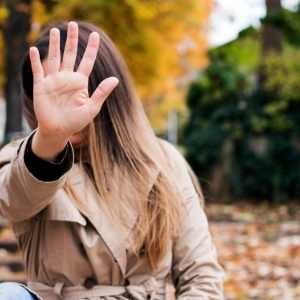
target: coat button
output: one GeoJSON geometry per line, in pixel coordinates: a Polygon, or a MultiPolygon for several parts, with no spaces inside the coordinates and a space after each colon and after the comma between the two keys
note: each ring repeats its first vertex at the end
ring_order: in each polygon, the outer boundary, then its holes
{"type": "Polygon", "coordinates": [[[95,278],[91,277],[87,277],[84,281],[83,285],[84,285],[85,288],[90,289],[94,287],[96,284],[97,286],[97,282],[95,278]]]}

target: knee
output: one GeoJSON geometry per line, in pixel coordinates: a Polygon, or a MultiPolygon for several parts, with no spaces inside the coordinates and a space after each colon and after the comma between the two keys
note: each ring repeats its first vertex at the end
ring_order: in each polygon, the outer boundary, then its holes
{"type": "Polygon", "coordinates": [[[32,300],[34,299],[28,291],[23,287],[19,284],[15,282],[3,282],[5,283],[0,283],[0,299],[3,300],[32,300]]]}

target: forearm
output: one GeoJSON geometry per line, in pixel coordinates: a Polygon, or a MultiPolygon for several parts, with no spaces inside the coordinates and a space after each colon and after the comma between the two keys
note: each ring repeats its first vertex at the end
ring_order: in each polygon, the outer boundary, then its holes
{"type": "Polygon", "coordinates": [[[177,300],[190,300],[194,299],[205,300],[224,300],[223,288],[224,272],[222,267],[218,262],[217,253],[210,234],[205,214],[197,204],[191,208],[190,213],[183,225],[181,234],[175,242],[174,247],[174,262],[173,266],[174,274],[174,281],[176,284],[177,300]]]}
{"type": "MultiPolygon", "coordinates": [[[[45,178],[44,173],[50,174],[50,169],[46,166],[40,163],[38,169],[37,167],[33,168],[33,164],[29,163],[25,161],[30,153],[26,151],[32,137],[33,132],[31,135],[25,138],[19,148],[17,153],[10,162],[3,166],[0,170],[0,209],[2,214],[11,221],[20,221],[32,217],[48,205],[50,204],[57,191],[62,188],[65,182],[67,170],[70,170],[74,161],[74,155],[72,147],[69,142],[68,146],[69,148],[68,154],[65,159],[68,161],[67,166],[56,166],[63,171],[50,178],[45,178]]],[[[51,162],[44,161],[46,164],[51,162]]]]}
{"type": "Polygon", "coordinates": [[[67,144],[68,140],[65,138],[60,137],[53,135],[47,135],[42,133],[38,128],[35,133],[32,140],[32,149],[33,153],[39,157],[39,158],[50,161],[54,161],[59,153],[64,149],[67,144]]]}

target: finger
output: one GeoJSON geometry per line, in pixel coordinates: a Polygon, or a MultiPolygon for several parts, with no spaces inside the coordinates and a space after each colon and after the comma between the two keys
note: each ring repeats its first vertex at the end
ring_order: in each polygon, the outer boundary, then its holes
{"type": "Polygon", "coordinates": [[[39,51],[37,47],[30,47],[29,52],[30,62],[31,60],[31,65],[33,76],[33,80],[34,84],[36,84],[41,81],[44,77],[44,72],[40,57],[39,51]]]}
{"type": "Polygon", "coordinates": [[[58,28],[52,28],[50,31],[49,44],[48,55],[47,59],[48,69],[48,74],[52,74],[58,72],[59,70],[61,60],[60,55],[60,32],[58,28]]]}
{"type": "Polygon", "coordinates": [[[71,21],[68,24],[67,34],[67,38],[64,50],[63,58],[61,68],[61,70],[69,71],[73,71],[76,59],[77,54],[78,36],[78,26],[76,22],[71,21]]]}
{"type": "Polygon", "coordinates": [[[98,33],[96,32],[92,32],[89,36],[89,37],[86,49],[77,71],[88,77],[90,74],[93,68],[94,64],[98,51],[100,38],[98,33]]]}
{"type": "Polygon", "coordinates": [[[111,93],[117,85],[118,85],[119,81],[116,77],[111,77],[107,78],[101,82],[93,93],[91,97],[90,105],[90,109],[92,110],[94,115],[96,115],[100,110],[103,104],[106,99],[111,93]]]}

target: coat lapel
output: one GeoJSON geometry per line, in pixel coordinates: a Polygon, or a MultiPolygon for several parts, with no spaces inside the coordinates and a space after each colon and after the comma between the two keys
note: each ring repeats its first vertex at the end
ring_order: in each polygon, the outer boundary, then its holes
{"type": "MultiPolygon", "coordinates": [[[[127,254],[126,250],[127,240],[134,225],[137,220],[137,213],[133,209],[128,217],[127,227],[114,224],[109,216],[101,206],[101,200],[92,183],[84,172],[79,166],[78,164],[74,164],[68,176],[68,182],[72,188],[72,189],[75,194],[73,198],[74,203],[81,213],[88,218],[95,228],[111,253],[115,261],[117,261],[123,275],[125,276],[127,260],[127,254]]],[[[159,172],[158,167],[153,167],[149,181],[149,189],[147,192],[148,194],[157,177],[159,172]]],[[[122,186],[126,188],[126,181],[130,179],[123,178],[122,186]]],[[[122,192],[122,188],[120,188],[120,193],[122,192]]]]}

